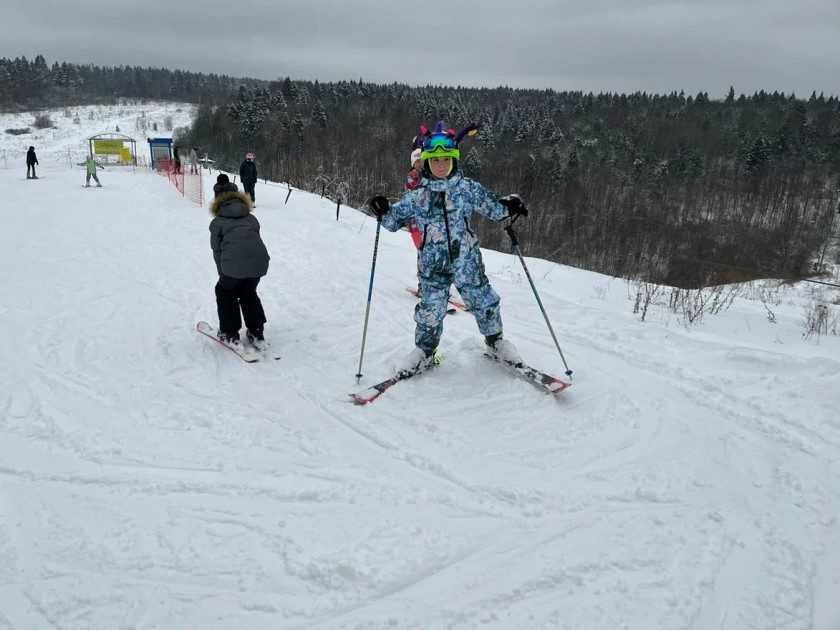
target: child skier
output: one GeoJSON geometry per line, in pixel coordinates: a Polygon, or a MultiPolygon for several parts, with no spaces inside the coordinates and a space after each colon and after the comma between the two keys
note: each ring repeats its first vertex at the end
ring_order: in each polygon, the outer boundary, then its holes
{"type": "Polygon", "coordinates": [[[444,122],[439,122],[434,133],[429,133],[422,142],[423,175],[417,187],[408,191],[392,207],[384,196],[373,197],[368,205],[383,227],[392,232],[404,227],[411,220],[416,222],[422,235],[418,265],[422,297],[415,310],[415,347],[398,368],[398,372],[416,372],[432,365],[442,332],[451,284],[455,285],[470,311],[475,315],[478,327],[489,349],[505,360],[522,363],[514,345],[502,337],[502,323],[499,304],[500,299],[486,277],[478,239],[470,223],[473,211],[496,221],[517,215],[527,216],[528,210],[517,194],[499,198],[477,182],[463,177],[458,169],[460,155],[459,144],[464,135],[477,129],[475,125],[469,126],[456,135],[453,130],[444,131],[444,122]]]}
{"type": "MultiPolygon", "coordinates": [[[[417,187],[422,176],[423,164],[421,157],[422,149],[417,148],[412,151],[410,158],[411,162],[411,168],[406,177],[405,191],[411,190],[417,187]]],[[[408,226],[415,246],[419,251],[422,241],[422,236],[416,222],[410,219],[408,226]]]]}
{"type": "MultiPolygon", "coordinates": [[[[416,188],[420,181],[423,169],[421,156],[422,150],[419,148],[414,148],[410,156],[411,168],[406,177],[405,190],[407,191],[416,188]]],[[[418,279],[419,277],[419,252],[422,242],[422,236],[419,228],[417,224],[414,220],[409,220],[407,226],[415,246],[418,251],[418,279]]],[[[418,298],[422,293],[422,289],[418,282],[418,298]]]]}
{"type": "Polygon", "coordinates": [[[189,153],[189,157],[190,171],[191,174],[198,174],[198,156],[196,147],[192,147],[189,153]]]}
{"type": "Polygon", "coordinates": [[[96,182],[97,187],[102,187],[96,172],[97,167],[105,169],[101,164],[94,160],[92,156],[87,156],[84,162],[77,164],[86,167],[86,182],[85,187],[90,187],[90,182],[91,176],[96,182]]]}
{"type": "Polygon", "coordinates": [[[172,174],[182,174],[182,166],[181,161],[180,148],[178,145],[174,145],[173,150],[173,167],[172,174]]]}
{"type": "Polygon", "coordinates": [[[244,320],[247,330],[247,339],[256,349],[265,350],[264,331],[265,315],[257,290],[260,279],[267,274],[270,257],[260,235],[260,223],[251,213],[251,204],[248,196],[238,191],[236,184],[231,183],[226,174],[219,174],[214,189],[215,197],[210,206],[210,212],[214,217],[210,223],[211,245],[219,277],[215,290],[219,323],[218,337],[223,342],[236,345],[240,343],[239,331],[244,320]]]}

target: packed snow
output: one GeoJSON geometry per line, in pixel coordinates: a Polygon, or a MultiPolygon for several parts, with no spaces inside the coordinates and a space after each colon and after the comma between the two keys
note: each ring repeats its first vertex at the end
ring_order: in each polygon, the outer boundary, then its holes
{"type": "MultiPolygon", "coordinates": [[[[817,291],[838,290],[806,283],[747,286],[728,310],[689,327],[664,307],[653,308],[642,322],[633,312],[633,290],[622,280],[534,259],[525,259],[574,378],[572,387],[558,395],[547,394],[484,357],[482,339],[469,313],[448,315],[440,349],[446,360],[431,372],[395,386],[369,406],[354,406],[347,395],[388,377],[412,345],[416,255],[409,233],[381,232],[361,381],[356,383],[376,228],[376,221],[355,210],[308,193],[277,183],[258,183],[256,212],[272,261],[259,289],[268,318],[265,335],[283,359],[249,364],[194,330],[199,319],[217,325],[208,210],[182,196],[168,180],[145,168],[111,167],[99,173],[103,188],[82,188],[87,137],[120,128],[147,151],[146,136],[168,136],[167,131],[137,130],[137,116],[189,125],[189,106],[148,104],[78,108],[78,125],[61,110],[51,112],[56,128],[0,137],[3,228],[0,232],[0,331],[0,629],[118,629],[613,629],[838,630],[840,620],[840,338],[830,335],[803,337],[803,313],[817,291]],[[30,144],[38,151],[40,180],[26,181],[24,155],[30,144]]],[[[529,364],[561,377],[566,371],[518,258],[508,252],[485,251],[486,270],[501,299],[505,333],[529,364]]],[[[33,114],[0,115],[2,129],[30,127],[33,114]]],[[[207,199],[217,173],[203,172],[207,199]]],[[[527,252],[527,220],[519,234],[527,252]]]]}

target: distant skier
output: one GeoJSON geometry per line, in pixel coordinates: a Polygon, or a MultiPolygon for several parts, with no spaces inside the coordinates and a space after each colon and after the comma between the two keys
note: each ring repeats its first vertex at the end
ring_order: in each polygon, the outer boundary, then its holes
{"type": "Polygon", "coordinates": [[[255,200],[255,185],[257,181],[257,168],[254,162],[255,157],[252,152],[247,152],[243,162],[240,167],[240,178],[244,190],[250,197],[253,207],[256,207],[255,200]]]}
{"type": "Polygon", "coordinates": [[[176,144],[173,149],[173,174],[178,174],[182,173],[180,150],[176,144]]]}
{"type": "Polygon", "coordinates": [[[190,171],[191,174],[198,174],[198,156],[196,147],[192,147],[189,153],[189,157],[190,171]]]}
{"type": "Polygon", "coordinates": [[[235,345],[240,343],[239,331],[244,318],[248,341],[259,349],[265,349],[264,326],[266,319],[257,288],[261,278],[267,274],[270,257],[260,235],[260,224],[252,214],[250,200],[245,194],[238,191],[236,184],[230,182],[227,174],[219,174],[214,189],[215,197],[210,206],[210,212],[214,217],[210,223],[211,245],[219,277],[215,290],[219,322],[218,337],[222,342],[235,345]]]}
{"type": "Polygon", "coordinates": [[[87,170],[85,187],[90,187],[90,182],[91,176],[96,182],[97,188],[102,186],[97,175],[97,167],[104,169],[104,168],[101,164],[94,160],[92,156],[87,156],[84,162],[77,164],[81,166],[85,166],[87,170]]]}
{"type": "Polygon", "coordinates": [[[38,179],[35,171],[35,165],[39,164],[35,151],[34,146],[30,146],[28,150],[26,155],[27,173],[27,179],[38,179]],[[29,174],[31,169],[31,175],[29,174]]]}
{"type": "Polygon", "coordinates": [[[423,236],[419,256],[419,275],[422,297],[415,310],[415,347],[400,365],[397,372],[413,372],[424,369],[433,363],[442,332],[451,284],[455,285],[470,311],[475,315],[479,329],[490,351],[506,361],[522,362],[514,345],[502,337],[502,322],[500,312],[500,299],[491,286],[485,273],[479,242],[470,220],[474,212],[496,221],[517,215],[528,215],[527,208],[517,194],[500,198],[477,182],[463,177],[458,168],[460,155],[459,142],[465,135],[472,135],[479,126],[471,125],[457,134],[440,121],[434,133],[427,133],[422,142],[423,175],[417,187],[404,193],[401,199],[392,206],[384,196],[373,197],[369,202],[369,207],[386,230],[396,231],[412,220],[416,222],[423,236]]]}

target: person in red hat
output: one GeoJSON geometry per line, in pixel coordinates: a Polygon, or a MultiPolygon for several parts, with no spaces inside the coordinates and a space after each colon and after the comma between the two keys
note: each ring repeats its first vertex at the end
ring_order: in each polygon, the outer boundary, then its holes
{"type": "MultiPolygon", "coordinates": [[[[421,157],[422,149],[417,148],[412,151],[410,158],[411,162],[411,168],[407,175],[405,189],[410,190],[414,189],[419,184],[423,169],[423,165],[421,157]]],[[[419,249],[422,243],[422,236],[416,222],[412,220],[408,226],[411,235],[416,248],[419,249]]]]}
{"type": "MultiPolygon", "coordinates": [[[[411,162],[411,168],[406,177],[405,190],[411,190],[418,186],[422,174],[423,166],[421,157],[422,149],[417,148],[412,151],[410,158],[411,162]]],[[[418,251],[418,277],[419,275],[419,253],[422,243],[422,235],[416,221],[410,220],[407,225],[409,231],[415,246],[418,251]]],[[[418,281],[418,289],[417,294],[419,298],[422,294],[422,288],[418,281]]]]}
{"type": "Polygon", "coordinates": [[[255,197],[255,185],[257,181],[257,168],[254,161],[255,157],[251,151],[245,154],[245,159],[240,167],[240,178],[243,189],[250,197],[252,203],[252,207],[256,208],[255,197]]]}

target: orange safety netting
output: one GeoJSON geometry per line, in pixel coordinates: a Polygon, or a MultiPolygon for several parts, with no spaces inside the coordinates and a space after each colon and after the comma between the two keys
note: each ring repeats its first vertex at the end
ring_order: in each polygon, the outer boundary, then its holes
{"type": "Polygon", "coordinates": [[[198,167],[197,172],[192,172],[189,166],[186,171],[174,172],[174,166],[172,161],[167,156],[156,160],[156,170],[159,174],[167,177],[183,195],[202,206],[204,199],[204,193],[202,175],[202,169],[198,167]]]}

